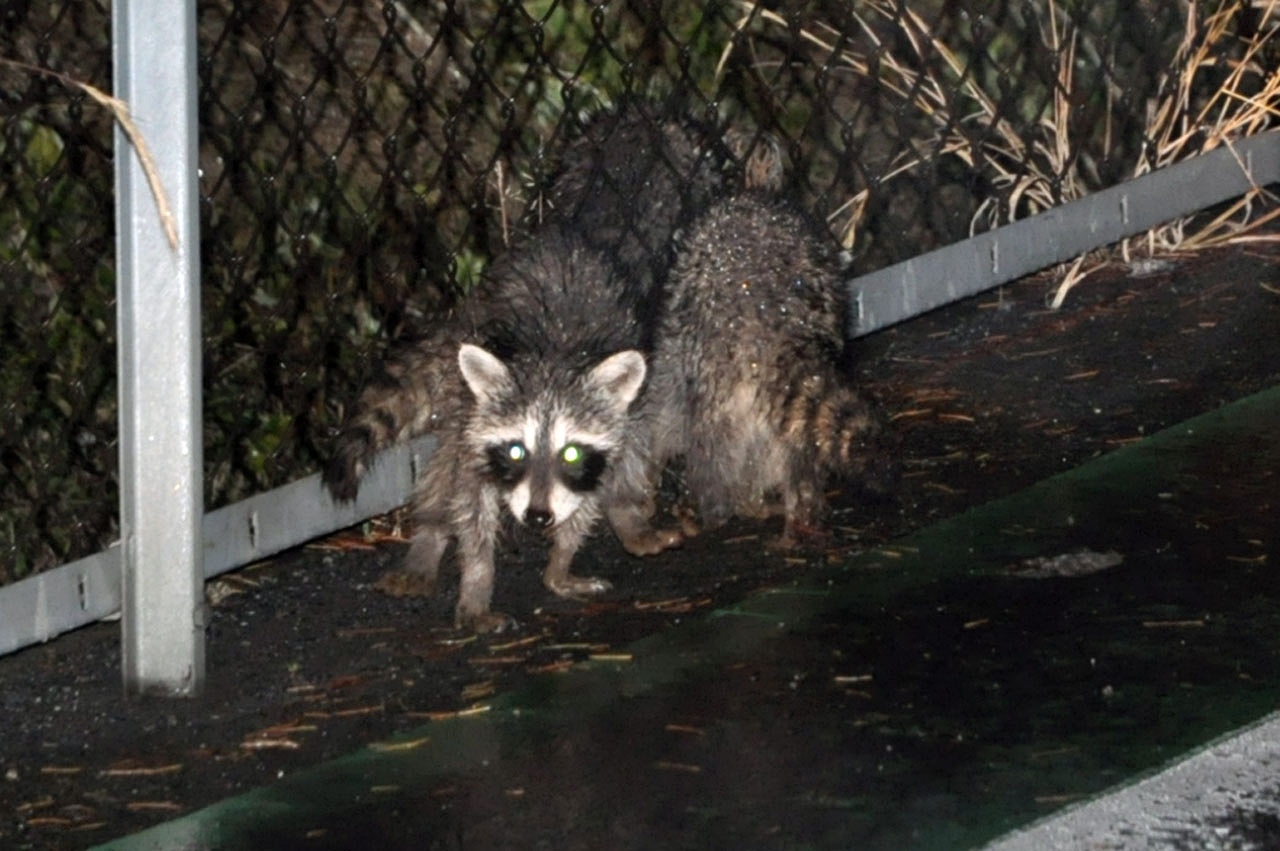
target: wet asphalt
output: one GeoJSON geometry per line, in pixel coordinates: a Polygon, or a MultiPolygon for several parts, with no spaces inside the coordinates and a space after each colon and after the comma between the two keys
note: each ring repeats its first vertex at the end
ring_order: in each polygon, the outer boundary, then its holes
{"type": "Polygon", "coordinates": [[[155,828],[98,847],[112,849],[793,848],[1003,848],[1280,848],[1280,799],[1274,726],[1252,726],[1280,706],[1280,574],[1274,568],[1280,541],[1280,387],[1232,404],[887,545],[807,572],[793,584],[777,587],[564,671],[537,677],[524,689],[155,828]]]}

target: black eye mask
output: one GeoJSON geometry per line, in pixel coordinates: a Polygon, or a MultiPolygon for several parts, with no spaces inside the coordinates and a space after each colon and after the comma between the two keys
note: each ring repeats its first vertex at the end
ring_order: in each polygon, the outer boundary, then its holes
{"type": "Polygon", "coordinates": [[[489,471],[498,482],[509,485],[514,485],[523,477],[528,459],[528,451],[521,442],[513,442],[491,446],[486,449],[489,471]]]}
{"type": "Polygon", "coordinates": [[[559,451],[559,475],[571,491],[586,492],[595,489],[607,463],[607,458],[604,453],[587,446],[568,444],[559,451]]]}

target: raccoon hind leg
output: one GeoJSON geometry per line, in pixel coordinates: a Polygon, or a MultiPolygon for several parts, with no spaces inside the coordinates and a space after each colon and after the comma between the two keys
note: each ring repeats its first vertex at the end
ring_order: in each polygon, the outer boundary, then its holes
{"type": "Polygon", "coordinates": [[[429,596],[435,591],[440,563],[454,537],[448,503],[448,495],[453,491],[455,469],[447,449],[435,452],[431,457],[416,489],[411,521],[414,532],[410,547],[398,569],[387,572],[373,585],[378,591],[397,597],[429,596]]]}
{"type": "Polygon", "coordinates": [[[685,537],[683,530],[671,528],[657,528],[653,523],[656,507],[655,495],[658,489],[662,471],[656,465],[628,457],[619,466],[615,480],[604,500],[605,513],[612,529],[626,551],[635,556],[653,555],[682,544],[685,537]]]}
{"type": "Polygon", "coordinates": [[[825,497],[822,490],[822,478],[812,474],[812,468],[809,464],[810,472],[797,471],[793,480],[784,487],[782,498],[784,518],[784,527],[782,535],[775,544],[777,548],[785,550],[799,549],[822,544],[829,538],[822,521],[826,512],[825,497]]]}
{"type": "Polygon", "coordinates": [[[695,412],[691,436],[684,462],[684,481],[686,493],[696,507],[704,527],[712,530],[735,516],[762,519],[778,514],[777,495],[788,478],[790,451],[778,437],[777,430],[766,409],[760,403],[761,389],[754,377],[740,377],[736,382],[708,395],[716,401],[695,412]]]}
{"type": "Polygon", "coordinates": [[[610,506],[607,510],[607,516],[611,526],[625,549],[631,554],[637,556],[645,556],[654,555],[683,544],[686,535],[684,529],[666,528],[658,528],[653,525],[652,520],[653,509],[651,500],[648,509],[632,502],[610,506]]]}

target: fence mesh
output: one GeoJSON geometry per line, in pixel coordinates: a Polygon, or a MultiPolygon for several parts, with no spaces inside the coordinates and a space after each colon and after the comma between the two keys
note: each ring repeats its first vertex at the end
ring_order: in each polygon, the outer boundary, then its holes
{"type": "MultiPolygon", "coordinates": [[[[792,187],[866,272],[1079,196],[1276,122],[1276,16],[1267,2],[1170,3],[1147,0],[842,0],[751,2],[524,0],[204,0],[198,6],[206,501],[213,508],[318,469],[369,365],[390,339],[456,299],[505,245],[547,174],[556,142],[601,108],[630,95],[665,100],[748,135],[766,133],[781,146],[792,187]]],[[[7,2],[0,15],[0,405],[0,583],[97,550],[115,535],[114,280],[110,119],[81,90],[43,70],[110,89],[110,5],[86,0],[75,3],[7,2]]]]}

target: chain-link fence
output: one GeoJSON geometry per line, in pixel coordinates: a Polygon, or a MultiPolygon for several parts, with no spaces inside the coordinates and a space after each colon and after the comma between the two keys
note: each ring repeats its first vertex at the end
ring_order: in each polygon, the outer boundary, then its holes
{"type": "MultiPolygon", "coordinates": [[[[653,97],[746,134],[768,133],[786,156],[788,181],[866,272],[1276,124],[1279,52],[1271,35],[1277,19],[1268,2],[1187,3],[1144,0],[896,0],[751,2],[514,0],[207,0],[199,4],[206,503],[213,508],[318,469],[374,355],[415,321],[451,303],[506,243],[550,170],[554,144],[600,108],[627,96],[653,97]]],[[[84,0],[74,3],[6,3],[0,16],[0,452],[0,583],[93,551],[115,534],[114,297],[110,118],[81,91],[39,69],[110,88],[109,5],[84,0]]]]}

